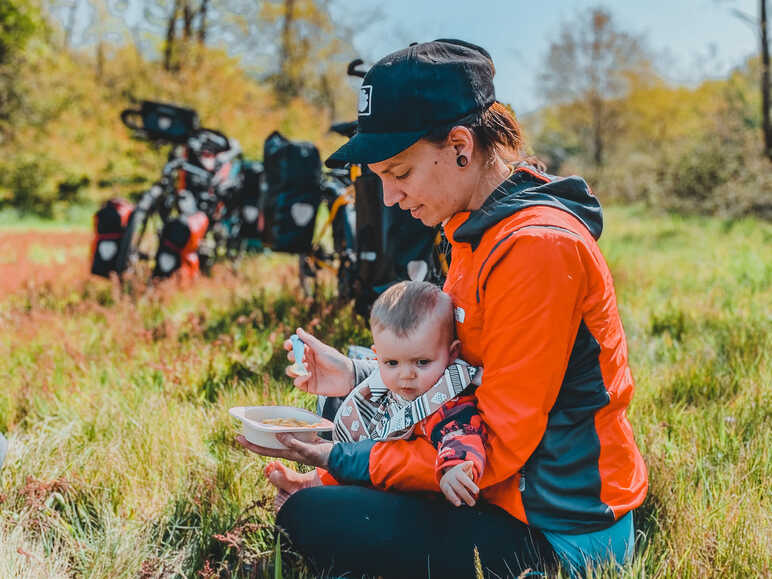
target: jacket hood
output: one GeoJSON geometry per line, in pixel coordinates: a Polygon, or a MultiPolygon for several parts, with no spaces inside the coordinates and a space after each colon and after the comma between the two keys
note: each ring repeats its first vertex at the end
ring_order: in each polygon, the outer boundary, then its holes
{"type": "Polygon", "coordinates": [[[512,176],[504,182],[493,192],[479,209],[471,212],[467,220],[458,227],[453,235],[453,241],[477,245],[484,232],[497,223],[523,209],[535,206],[550,206],[566,211],[581,221],[596,240],[600,237],[603,227],[602,210],[597,198],[592,194],[589,185],[579,176],[557,177],[540,173],[529,167],[518,167],[512,176]]]}

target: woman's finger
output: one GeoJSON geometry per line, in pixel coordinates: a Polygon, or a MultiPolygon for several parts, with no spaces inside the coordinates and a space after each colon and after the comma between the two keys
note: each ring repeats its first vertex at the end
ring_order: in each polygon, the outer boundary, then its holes
{"type": "Polygon", "coordinates": [[[322,348],[326,346],[324,343],[311,334],[306,331],[302,328],[297,328],[296,333],[304,343],[314,350],[322,348]]]}
{"type": "Polygon", "coordinates": [[[277,449],[264,447],[256,445],[246,440],[246,438],[242,435],[238,435],[236,438],[236,442],[248,450],[259,455],[277,458],[285,458],[291,460],[296,460],[292,457],[297,453],[293,450],[287,449],[277,449]]]}
{"type": "Polygon", "coordinates": [[[312,442],[305,442],[288,433],[278,433],[276,436],[279,441],[290,449],[296,455],[291,459],[310,466],[326,466],[333,443],[324,440],[317,436],[312,442]]]}

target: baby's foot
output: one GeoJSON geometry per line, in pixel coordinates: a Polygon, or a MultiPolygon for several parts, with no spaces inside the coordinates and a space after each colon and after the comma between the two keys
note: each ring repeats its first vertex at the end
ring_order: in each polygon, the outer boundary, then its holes
{"type": "Polygon", "coordinates": [[[302,489],[322,485],[315,470],[305,473],[299,473],[279,462],[275,461],[270,463],[265,467],[264,472],[270,483],[278,489],[278,492],[274,502],[275,511],[278,511],[287,499],[297,491],[302,489]]]}

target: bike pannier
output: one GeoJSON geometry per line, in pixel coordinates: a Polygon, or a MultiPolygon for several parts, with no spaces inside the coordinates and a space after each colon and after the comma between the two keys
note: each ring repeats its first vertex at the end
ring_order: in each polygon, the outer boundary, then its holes
{"type": "Polygon", "coordinates": [[[92,245],[92,262],[91,273],[109,278],[110,272],[122,273],[126,266],[126,260],[121,257],[125,254],[124,242],[124,234],[134,208],[132,204],[122,199],[111,199],[104,203],[102,207],[96,212],[93,219],[95,235],[92,245]]]}
{"type": "Polygon", "coordinates": [[[193,132],[199,128],[199,119],[195,110],[177,106],[172,104],[149,101],[142,101],[139,110],[127,109],[121,113],[121,118],[125,125],[134,130],[144,134],[147,138],[168,141],[175,143],[184,143],[193,132]],[[138,116],[141,124],[137,124],[133,119],[138,116]]]}
{"type": "Polygon", "coordinates": [[[240,219],[239,238],[249,240],[259,240],[262,236],[264,222],[260,208],[263,185],[263,165],[256,161],[245,161],[243,165],[243,183],[238,195],[237,205],[241,214],[240,219]]]}
{"type": "Polygon", "coordinates": [[[166,223],[163,227],[153,275],[157,277],[167,277],[179,269],[183,275],[191,277],[199,272],[199,261],[197,251],[201,241],[207,231],[209,220],[203,212],[197,212],[191,215],[178,217],[166,223]]]}
{"type": "Polygon", "coordinates": [[[433,244],[436,233],[434,229],[426,226],[396,205],[389,207],[384,206],[382,184],[380,178],[369,170],[355,180],[355,191],[357,258],[358,277],[361,284],[355,297],[355,309],[363,315],[367,316],[370,307],[379,294],[395,282],[408,279],[428,280],[432,261],[433,244]]]}
{"type": "Polygon", "coordinates": [[[268,191],[264,205],[266,220],[270,223],[272,248],[276,251],[295,253],[304,253],[310,251],[314,230],[316,214],[321,200],[321,161],[318,149],[312,143],[290,141],[277,132],[273,132],[267,139],[264,146],[264,163],[265,177],[268,191]]]}

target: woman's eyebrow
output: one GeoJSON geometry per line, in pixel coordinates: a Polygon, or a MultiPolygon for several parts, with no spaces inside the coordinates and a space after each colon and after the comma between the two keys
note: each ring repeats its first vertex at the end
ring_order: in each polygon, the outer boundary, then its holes
{"type": "Polygon", "coordinates": [[[399,166],[397,165],[401,164],[405,162],[401,160],[395,160],[387,163],[385,167],[382,171],[384,173],[390,173],[394,167],[399,166]]]}

